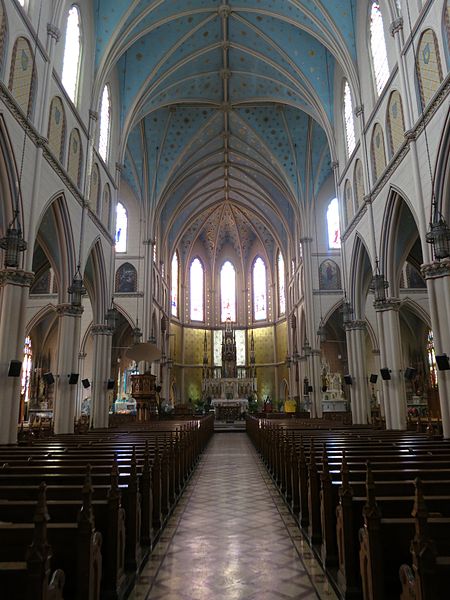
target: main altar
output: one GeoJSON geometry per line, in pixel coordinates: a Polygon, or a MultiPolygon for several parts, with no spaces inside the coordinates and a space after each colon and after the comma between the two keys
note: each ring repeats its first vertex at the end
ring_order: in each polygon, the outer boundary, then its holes
{"type": "Polygon", "coordinates": [[[241,418],[248,411],[248,400],[254,396],[256,389],[256,376],[253,332],[250,341],[250,366],[237,365],[236,338],[235,331],[230,319],[227,319],[222,335],[221,366],[209,366],[207,342],[206,333],[204,343],[203,371],[202,384],[202,395],[205,400],[210,402],[215,411],[216,420],[230,421],[241,418]]]}

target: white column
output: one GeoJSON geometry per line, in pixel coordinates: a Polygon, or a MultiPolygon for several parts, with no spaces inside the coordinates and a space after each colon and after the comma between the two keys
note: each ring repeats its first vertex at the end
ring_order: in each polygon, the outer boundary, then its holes
{"type": "Polygon", "coordinates": [[[77,402],[77,385],[69,384],[69,374],[78,372],[78,359],[80,347],[81,316],[83,312],[83,307],[70,304],[61,304],[57,306],[58,320],[57,359],[54,404],[54,430],[56,434],[65,433],[73,433],[77,402]]]}
{"type": "Polygon", "coordinates": [[[0,271],[0,379],[2,387],[1,396],[0,444],[12,444],[17,442],[17,427],[19,415],[21,378],[7,376],[11,359],[23,362],[23,350],[25,338],[25,311],[29,293],[29,288],[34,278],[33,273],[15,269],[6,268],[0,271]]]}
{"type": "Polygon", "coordinates": [[[107,428],[109,419],[109,405],[107,391],[107,382],[110,377],[111,369],[111,360],[112,332],[107,325],[97,324],[92,327],[91,332],[93,336],[93,362],[91,408],[91,426],[94,428],[107,428]]]}
{"type": "MultiPolygon", "coordinates": [[[[445,307],[449,307],[450,297],[450,259],[447,258],[441,261],[435,261],[432,263],[422,265],[422,273],[426,280],[428,291],[433,338],[435,351],[437,355],[450,354],[450,316],[448,311],[445,307]],[[441,309],[437,308],[439,303],[441,304],[441,309]]],[[[439,396],[444,438],[450,438],[450,370],[437,370],[437,377],[439,396]]]]}
{"type": "Polygon", "coordinates": [[[374,306],[376,310],[380,343],[380,363],[382,368],[389,368],[391,379],[382,381],[382,385],[386,416],[386,429],[406,429],[406,394],[404,374],[403,354],[401,340],[399,314],[400,300],[390,298],[383,302],[375,302],[374,306]]]}
{"type": "Polygon", "coordinates": [[[350,391],[352,418],[353,424],[366,424],[371,418],[367,384],[365,338],[366,322],[361,320],[354,320],[345,325],[346,332],[349,373],[352,378],[352,384],[348,386],[350,391]]]}

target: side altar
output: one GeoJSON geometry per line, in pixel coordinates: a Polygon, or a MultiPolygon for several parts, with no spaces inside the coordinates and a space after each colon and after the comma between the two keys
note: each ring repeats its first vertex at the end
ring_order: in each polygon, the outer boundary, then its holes
{"type": "Polygon", "coordinates": [[[254,396],[256,389],[256,375],[253,333],[251,338],[250,349],[250,366],[237,366],[236,337],[230,318],[226,320],[222,335],[221,366],[209,366],[206,333],[204,341],[203,374],[202,379],[202,396],[204,400],[211,400],[211,405],[215,410],[215,415],[218,420],[234,420],[240,418],[248,409],[248,398],[254,396]]]}

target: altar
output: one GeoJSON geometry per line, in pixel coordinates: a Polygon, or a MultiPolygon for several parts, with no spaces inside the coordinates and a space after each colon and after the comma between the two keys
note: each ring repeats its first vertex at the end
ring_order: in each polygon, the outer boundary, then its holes
{"type": "Polygon", "coordinates": [[[215,418],[220,421],[233,421],[241,418],[248,411],[248,399],[244,398],[234,399],[216,398],[211,401],[211,405],[215,411],[215,418]]]}

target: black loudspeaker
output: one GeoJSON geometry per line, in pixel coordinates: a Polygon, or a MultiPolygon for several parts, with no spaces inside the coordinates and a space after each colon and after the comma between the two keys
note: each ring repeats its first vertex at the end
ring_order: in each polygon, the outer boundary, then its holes
{"type": "Polygon", "coordinates": [[[78,373],[72,373],[68,376],[69,378],[69,384],[74,385],[75,385],[78,383],[79,375],[78,373]]]}
{"type": "Polygon", "coordinates": [[[437,366],[439,370],[450,370],[450,366],[449,357],[445,354],[441,355],[436,355],[435,357],[437,366]]]}
{"type": "Polygon", "coordinates": [[[414,379],[417,374],[417,369],[416,369],[412,367],[407,367],[405,370],[404,374],[404,378],[407,380],[411,380],[414,379]]]}
{"type": "Polygon", "coordinates": [[[380,370],[381,378],[386,381],[387,380],[391,380],[390,370],[387,368],[381,368],[380,370]]]}
{"type": "Polygon", "coordinates": [[[377,383],[378,375],[376,374],[371,374],[369,380],[371,384],[375,384],[377,383]]]}
{"type": "Polygon", "coordinates": [[[156,385],[155,391],[158,393],[160,393],[162,389],[162,388],[159,384],[157,387],[156,385]]]}
{"type": "Polygon", "coordinates": [[[90,384],[89,379],[83,379],[82,382],[83,387],[85,388],[89,388],[90,386],[90,384]]]}
{"type": "Polygon", "coordinates": [[[308,386],[308,393],[312,393],[313,391],[313,386],[309,385],[311,386],[308,386]]]}
{"type": "Polygon", "coordinates": [[[11,377],[19,377],[21,372],[22,364],[22,362],[18,360],[11,360],[10,363],[8,372],[8,376],[11,377]]]}
{"type": "Polygon", "coordinates": [[[46,372],[48,373],[44,373],[42,377],[43,377],[45,383],[48,385],[54,384],[55,380],[53,374],[50,372],[46,372]]]}
{"type": "Polygon", "coordinates": [[[107,382],[107,390],[111,390],[114,389],[114,380],[112,379],[108,379],[107,382]]]}
{"type": "Polygon", "coordinates": [[[344,380],[346,384],[351,385],[352,383],[352,379],[351,375],[347,374],[348,375],[344,375],[344,380]]]}

